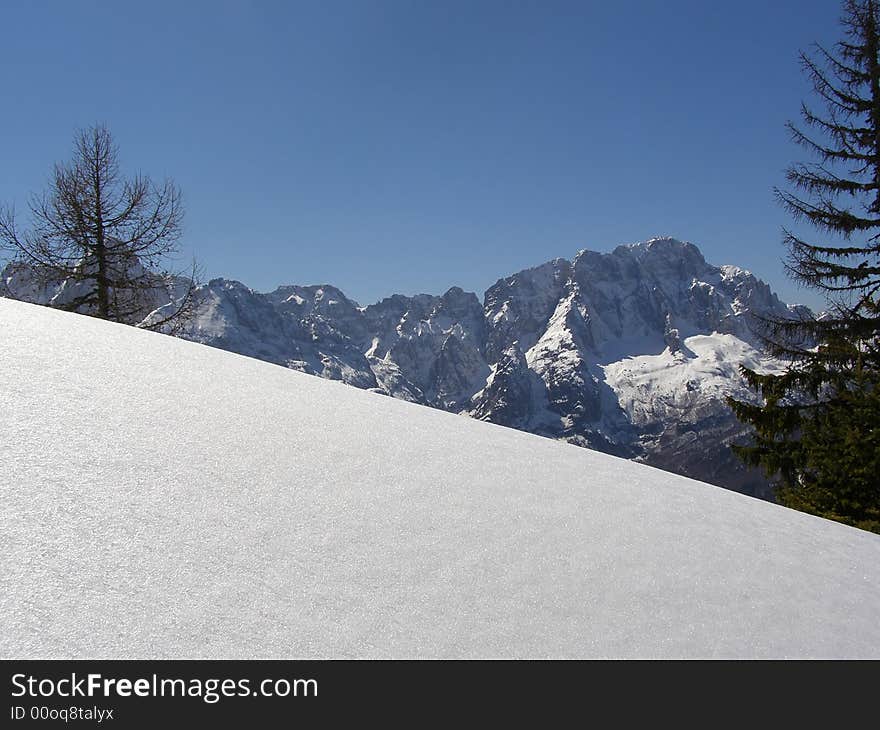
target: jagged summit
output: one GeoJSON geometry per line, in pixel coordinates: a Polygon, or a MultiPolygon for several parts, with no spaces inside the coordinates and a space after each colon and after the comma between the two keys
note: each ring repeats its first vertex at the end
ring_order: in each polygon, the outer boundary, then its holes
{"type": "MultiPolygon", "coordinates": [[[[729,442],[743,437],[743,430],[725,404],[725,396],[751,397],[737,370],[740,364],[768,372],[783,366],[765,355],[752,326],[753,317],[812,317],[806,307],[787,307],[757,276],[737,266],[708,264],[696,245],[669,237],[657,237],[641,243],[621,245],[606,253],[581,249],[571,261],[560,257],[500,279],[485,292],[482,304],[476,295],[453,286],[443,294],[394,295],[363,307],[332,285],[288,285],[261,294],[236,281],[215,278],[199,290],[200,307],[183,337],[374,391],[636,459],[753,494],[768,494],[763,476],[745,471],[729,450],[729,442]]],[[[14,278],[19,298],[47,304],[58,292],[27,286],[26,271],[6,269],[2,285],[14,278]]]]}

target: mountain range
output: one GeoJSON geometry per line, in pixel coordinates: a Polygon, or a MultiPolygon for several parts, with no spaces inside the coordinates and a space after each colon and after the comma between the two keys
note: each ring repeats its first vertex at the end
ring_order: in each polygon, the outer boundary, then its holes
{"type": "MultiPolygon", "coordinates": [[[[602,253],[582,249],[572,260],[556,259],[499,280],[480,299],[456,286],[441,295],[392,296],[363,307],[332,285],[290,285],[262,294],[235,280],[214,279],[199,287],[196,313],[179,334],[184,338],[398,398],[606,452],[762,498],[773,498],[766,478],[758,471],[745,469],[728,447],[748,434],[726,405],[725,397],[754,398],[738,371],[741,365],[763,372],[777,372],[786,364],[767,355],[754,325],[763,318],[813,317],[806,307],[784,305],[765,283],[741,267],[709,265],[695,245],[671,238],[657,238],[602,253]]],[[[9,264],[3,273],[0,294],[42,304],[58,304],[65,296],[65,281],[35,286],[22,266],[9,264]]],[[[148,310],[168,303],[157,299],[148,310]]]]}

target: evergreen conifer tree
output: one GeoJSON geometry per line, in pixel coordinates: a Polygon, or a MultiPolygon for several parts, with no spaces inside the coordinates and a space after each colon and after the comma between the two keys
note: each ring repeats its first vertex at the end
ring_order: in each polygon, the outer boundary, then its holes
{"type": "Polygon", "coordinates": [[[824,112],[802,104],[803,125],[788,124],[793,140],[810,152],[813,162],[793,164],[786,173],[791,190],[776,190],[777,199],[794,219],[814,227],[817,239],[810,242],[790,229],[783,232],[788,253],[787,268],[796,281],[825,293],[829,311],[815,319],[766,322],[765,337],[772,352],[792,362],[784,374],[766,375],[743,369],[747,381],[761,397],[762,404],[729,401],[737,416],[755,429],[750,445],[733,447],[746,463],[763,468],[775,480],[777,497],[782,504],[880,533],[880,247],[880,0],[845,0],[842,21],[844,38],[830,51],[817,44],[811,54],[801,53],[801,60],[824,112]]]}

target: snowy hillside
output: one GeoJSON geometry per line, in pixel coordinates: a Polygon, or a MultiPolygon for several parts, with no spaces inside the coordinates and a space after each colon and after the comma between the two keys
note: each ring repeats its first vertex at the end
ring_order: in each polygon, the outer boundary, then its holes
{"type": "MultiPolygon", "coordinates": [[[[5,657],[880,657],[880,537],[608,455],[342,385],[202,345],[20,302],[0,298],[0,547],[0,656],[5,657]]],[[[649,360],[616,370],[615,377],[636,383],[658,366],[649,360]]],[[[699,356],[707,343],[684,340],[699,356]]]]}
{"type": "MultiPolygon", "coordinates": [[[[771,496],[766,477],[756,470],[746,470],[728,447],[747,433],[726,404],[725,397],[754,398],[737,369],[743,364],[768,372],[783,365],[765,356],[751,326],[755,317],[813,316],[806,308],[788,308],[754,274],[734,266],[713,266],[705,261],[697,246],[665,237],[638,244],[620,246],[606,254],[582,250],[572,261],[557,259],[500,280],[487,291],[482,305],[476,295],[454,286],[442,295],[393,296],[363,308],[334,286],[283,286],[271,293],[259,293],[236,281],[214,279],[199,289],[197,315],[181,335],[185,338],[399,398],[631,458],[749,494],[771,496]]],[[[0,278],[0,295],[56,305],[65,301],[66,286],[37,287],[24,267],[8,267],[0,278]]]]}

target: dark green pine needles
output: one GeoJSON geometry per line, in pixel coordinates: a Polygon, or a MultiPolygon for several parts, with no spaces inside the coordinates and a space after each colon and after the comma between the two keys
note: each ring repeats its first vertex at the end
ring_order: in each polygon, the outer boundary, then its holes
{"type": "Polygon", "coordinates": [[[880,257],[880,0],[846,0],[842,19],[843,39],[830,51],[816,44],[811,54],[801,53],[802,66],[811,79],[822,113],[804,103],[801,110],[804,126],[788,123],[792,138],[809,152],[814,162],[793,164],[786,174],[792,190],[776,190],[777,199],[796,221],[811,226],[818,240],[809,242],[791,230],[784,230],[788,270],[797,282],[824,293],[829,309],[818,318],[759,322],[770,351],[792,363],[784,374],[766,375],[742,369],[763,404],[729,401],[739,419],[755,428],[752,444],[733,448],[746,463],[763,468],[774,481],[778,500],[784,505],[880,533],[880,257]]]}

